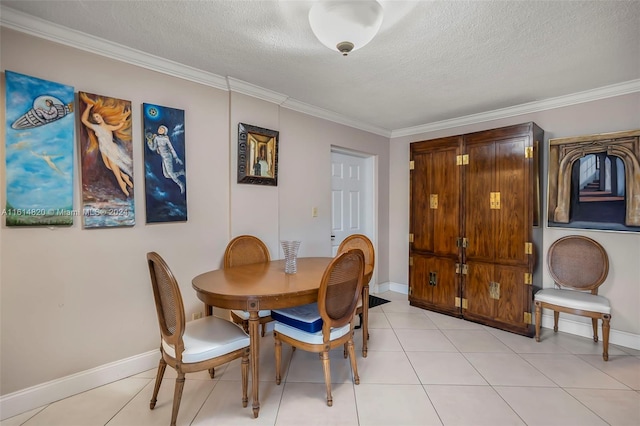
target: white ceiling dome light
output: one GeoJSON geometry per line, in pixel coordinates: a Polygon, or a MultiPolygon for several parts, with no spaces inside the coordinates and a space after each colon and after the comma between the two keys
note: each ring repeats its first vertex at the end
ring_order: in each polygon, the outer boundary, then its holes
{"type": "Polygon", "coordinates": [[[383,18],[383,9],[379,1],[359,0],[346,1],[328,0],[319,0],[311,8],[309,14],[309,20],[312,31],[321,43],[333,50],[340,52],[343,56],[364,46],[372,40],[380,28],[383,18]]]}

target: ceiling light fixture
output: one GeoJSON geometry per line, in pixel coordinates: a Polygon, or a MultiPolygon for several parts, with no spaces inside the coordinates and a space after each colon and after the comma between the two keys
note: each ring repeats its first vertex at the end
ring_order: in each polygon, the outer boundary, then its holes
{"type": "Polygon", "coordinates": [[[363,47],[372,40],[380,28],[383,18],[383,9],[379,2],[366,0],[351,1],[321,0],[314,3],[309,12],[309,20],[312,31],[321,43],[331,49],[339,52],[346,56],[351,52],[363,47]]]}

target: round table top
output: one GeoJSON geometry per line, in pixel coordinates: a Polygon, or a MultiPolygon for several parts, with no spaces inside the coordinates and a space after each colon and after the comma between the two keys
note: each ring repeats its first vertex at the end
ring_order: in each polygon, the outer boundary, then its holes
{"type": "Polygon", "coordinates": [[[270,309],[275,309],[316,302],[317,298],[318,288],[325,270],[333,258],[329,257],[297,258],[297,271],[294,275],[284,273],[285,260],[275,260],[270,262],[245,265],[206,272],[195,277],[192,281],[192,286],[196,290],[198,298],[208,305],[229,309],[259,310],[270,309]]]}

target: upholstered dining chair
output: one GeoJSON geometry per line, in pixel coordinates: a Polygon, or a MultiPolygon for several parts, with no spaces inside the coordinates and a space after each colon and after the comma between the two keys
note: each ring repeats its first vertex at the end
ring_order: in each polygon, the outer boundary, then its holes
{"type": "MultiPolygon", "coordinates": [[[[270,261],[270,254],[266,245],[259,238],[249,235],[241,235],[232,239],[227,246],[224,255],[224,268],[249,264],[268,262],[270,261]]],[[[234,322],[242,326],[246,333],[248,329],[249,312],[242,310],[231,310],[231,317],[234,322]]],[[[270,310],[260,310],[258,314],[261,327],[261,336],[265,335],[266,324],[272,321],[270,310]]]]}
{"type": "Polygon", "coordinates": [[[375,265],[375,253],[373,244],[369,238],[362,234],[352,234],[344,239],[338,248],[338,252],[342,252],[355,248],[362,250],[365,258],[365,266],[370,266],[370,272],[365,276],[362,297],[359,301],[356,313],[359,315],[363,341],[362,348],[362,353],[363,357],[367,357],[369,336],[368,325],[369,291],[369,283],[373,274],[373,270],[375,265]]]}
{"type": "Polygon", "coordinates": [[[161,337],[161,358],[159,364],[152,397],[150,403],[150,410],[155,408],[157,397],[167,364],[176,370],[177,374],[174,393],[171,420],[170,424],[175,426],[182,395],[186,373],[208,370],[213,379],[214,368],[241,357],[242,406],[246,407],[248,403],[247,395],[249,362],[249,336],[240,328],[229,321],[212,316],[208,316],[186,323],[183,301],[177,281],[168,266],[159,254],[150,251],[147,256],[161,337]]]}
{"type": "Polygon", "coordinates": [[[555,283],[555,288],[544,288],[535,294],[534,301],[536,311],[535,330],[536,341],[540,342],[540,331],[543,308],[554,310],[554,332],[558,332],[558,321],[560,312],[589,317],[592,319],[593,337],[594,342],[598,342],[598,319],[602,319],[603,349],[603,360],[608,361],[608,349],[611,313],[611,307],[608,299],[598,295],[598,288],[605,280],[608,274],[609,265],[607,253],[601,245],[588,237],[574,235],[570,235],[559,239],[550,246],[547,258],[549,272],[555,283]]]}
{"type": "Polygon", "coordinates": [[[319,287],[317,303],[290,308],[272,311],[272,315],[276,321],[274,329],[276,374],[276,384],[281,384],[281,374],[282,342],[289,344],[295,348],[321,354],[326,390],[327,405],[332,406],[331,382],[329,352],[333,348],[346,346],[350,361],[355,384],[360,384],[353,341],[354,327],[354,318],[358,300],[361,296],[363,283],[364,255],[360,249],[353,249],[338,254],[326,268],[319,287]]]}

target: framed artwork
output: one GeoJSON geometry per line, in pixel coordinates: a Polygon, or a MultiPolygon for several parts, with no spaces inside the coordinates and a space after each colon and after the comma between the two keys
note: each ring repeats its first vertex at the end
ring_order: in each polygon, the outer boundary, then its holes
{"type": "Polygon", "coordinates": [[[74,119],[73,107],[74,95],[73,87],[5,70],[6,84],[5,134],[6,154],[6,205],[2,212],[6,219],[6,226],[72,226],[74,213],[73,207],[74,119]]]}
{"type": "Polygon", "coordinates": [[[640,232],[640,130],[550,139],[549,150],[548,227],[555,227],[634,232],[640,232]]]}
{"type": "Polygon", "coordinates": [[[277,174],[278,146],[279,132],[242,123],[238,124],[238,183],[277,186],[277,174]]]}
{"type": "Polygon", "coordinates": [[[187,221],[186,180],[185,147],[185,133],[184,110],[144,103],[143,108],[144,134],[144,146],[146,218],[147,223],[187,221]]]}
{"type": "Polygon", "coordinates": [[[80,123],[79,147],[81,159],[83,213],[83,223],[85,228],[96,228],[130,226],[135,224],[131,121],[131,102],[124,100],[82,92],[78,92],[80,123]]]}

